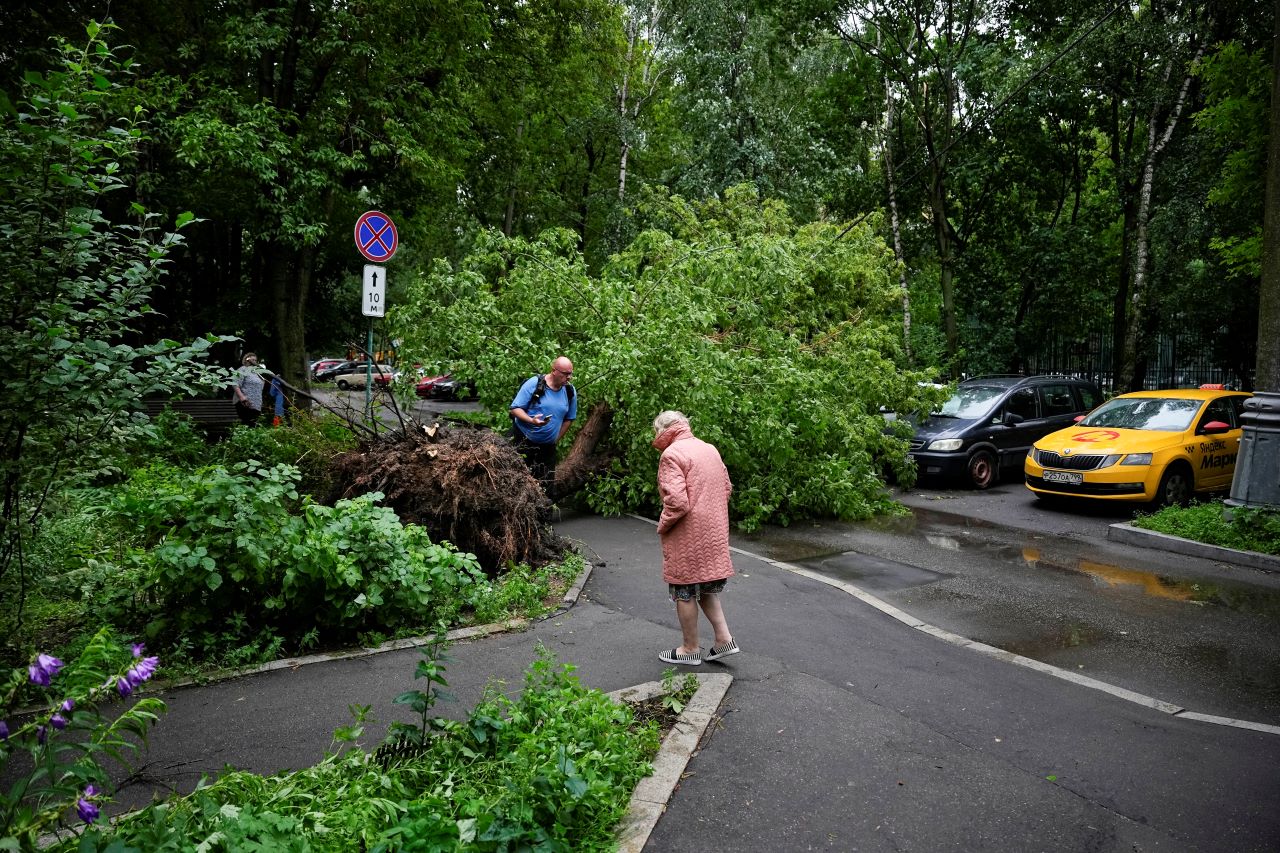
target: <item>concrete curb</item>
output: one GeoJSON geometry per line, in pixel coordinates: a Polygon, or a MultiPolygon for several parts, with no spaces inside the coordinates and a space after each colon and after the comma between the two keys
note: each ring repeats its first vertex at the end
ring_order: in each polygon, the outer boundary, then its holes
{"type": "Polygon", "coordinates": [[[1163,550],[1188,556],[1204,558],[1231,565],[1267,572],[1280,572],[1280,557],[1249,551],[1243,551],[1207,544],[1137,527],[1127,521],[1109,525],[1107,539],[1119,543],[1163,550]]]}
{"type": "Polygon", "coordinates": [[[735,552],[753,558],[781,570],[796,574],[841,590],[909,627],[930,635],[943,642],[1007,663],[1020,666],[1091,689],[1096,690],[1155,711],[1177,717],[1211,724],[1252,730],[1273,735],[1280,735],[1280,726],[1191,711],[1185,707],[1156,698],[964,637],[922,621],[852,584],[825,576],[801,566],[774,560],[737,548],[731,548],[735,552]]]}
{"type": "MultiPolygon", "coordinates": [[[[158,680],[147,685],[144,694],[152,694],[194,685],[203,686],[262,673],[326,662],[361,658],[388,652],[425,646],[434,640],[434,636],[419,636],[389,641],[374,647],[357,648],[275,660],[245,669],[225,670],[216,671],[203,676],[165,681],[158,680]]],[[[455,629],[446,633],[445,638],[450,643],[524,629],[530,624],[530,619],[518,618],[501,622],[455,629]]],[[[584,568],[568,589],[558,608],[534,621],[539,621],[561,615],[576,604],[592,571],[592,564],[584,559],[584,568]]]]}
{"type": "MultiPolygon", "coordinates": [[[[729,674],[709,674],[687,673],[698,680],[699,687],[664,740],[653,762],[654,772],[638,783],[633,793],[628,811],[617,828],[618,853],[640,853],[674,793],[689,762],[710,725],[733,680],[729,674]]],[[[665,693],[662,683],[655,681],[607,694],[615,701],[639,702],[665,693]]]]}

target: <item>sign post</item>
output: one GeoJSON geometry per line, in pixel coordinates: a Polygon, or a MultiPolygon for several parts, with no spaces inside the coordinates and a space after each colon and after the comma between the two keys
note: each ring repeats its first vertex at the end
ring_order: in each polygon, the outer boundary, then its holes
{"type": "Polygon", "coordinates": [[[378,211],[368,211],[358,218],[354,231],[355,243],[360,254],[371,263],[364,266],[363,275],[362,314],[369,317],[366,352],[367,358],[365,392],[367,416],[372,416],[373,356],[373,318],[385,316],[386,267],[381,265],[392,258],[398,248],[398,232],[390,217],[378,211]]]}

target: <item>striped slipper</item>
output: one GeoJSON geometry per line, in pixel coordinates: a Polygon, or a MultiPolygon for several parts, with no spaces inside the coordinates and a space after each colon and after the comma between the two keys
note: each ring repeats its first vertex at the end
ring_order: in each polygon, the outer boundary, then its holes
{"type": "Polygon", "coordinates": [[[702,660],[699,652],[689,653],[679,653],[678,648],[660,652],[658,656],[660,660],[666,663],[679,664],[694,666],[700,665],[702,660]]]}
{"type": "Polygon", "coordinates": [[[717,648],[713,644],[704,660],[713,661],[731,655],[737,654],[741,651],[733,638],[725,646],[717,648]]]}

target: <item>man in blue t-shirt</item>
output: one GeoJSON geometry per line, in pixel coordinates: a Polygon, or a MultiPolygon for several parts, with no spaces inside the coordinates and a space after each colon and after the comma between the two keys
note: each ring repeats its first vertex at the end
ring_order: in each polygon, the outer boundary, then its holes
{"type": "Polygon", "coordinates": [[[552,492],[557,457],[556,446],[577,416],[577,398],[570,381],[573,374],[573,363],[564,355],[553,360],[551,372],[544,375],[531,377],[523,383],[510,405],[510,413],[513,420],[515,447],[525,459],[534,477],[538,479],[549,496],[552,492]]]}

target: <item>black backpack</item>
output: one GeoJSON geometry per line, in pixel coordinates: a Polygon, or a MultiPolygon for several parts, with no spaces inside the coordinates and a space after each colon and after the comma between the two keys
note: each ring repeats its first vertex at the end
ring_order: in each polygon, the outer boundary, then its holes
{"type": "MultiPolygon", "coordinates": [[[[540,400],[547,390],[547,386],[544,373],[537,375],[537,382],[529,401],[526,405],[526,410],[531,407],[540,400]]],[[[567,383],[565,387],[567,390],[567,402],[570,409],[572,408],[575,397],[575,390],[572,384],[567,383]]],[[[512,415],[513,427],[513,435],[515,428],[515,417],[512,415]]],[[[523,381],[517,389],[517,396],[519,392],[519,387],[523,387],[523,381]]]]}

